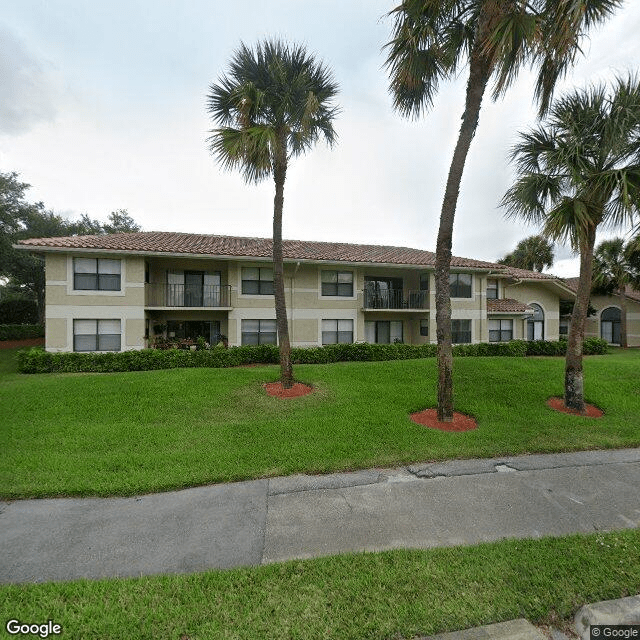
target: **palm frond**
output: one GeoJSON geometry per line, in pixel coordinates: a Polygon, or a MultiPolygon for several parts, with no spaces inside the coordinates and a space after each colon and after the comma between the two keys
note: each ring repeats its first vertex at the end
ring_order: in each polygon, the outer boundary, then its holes
{"type": "Polygon", "coordinates": [[[207,100],[207,108],[212,119],[219,126],[210,133],[210,150],[225,169],[240,168],[247,181],[258,181],[268,176],[272,169],[277,145],[283,134],[289,158],[309,149],[321,136],[331,144],[337,138],[332,124],[340,110],[334,103],[339,88],[328,67],[306,52],[305,46],[288,44],[278,40],[266,40],[251,48],[242,42],[234,53],[227,74],[221,77],[217,84],[211,85],[207,100]]]}

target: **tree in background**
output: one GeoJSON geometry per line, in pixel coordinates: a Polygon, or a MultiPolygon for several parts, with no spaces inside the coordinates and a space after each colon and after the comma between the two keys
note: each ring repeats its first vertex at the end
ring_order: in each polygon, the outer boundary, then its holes
{"type": "Polygon", "coordinates": [[[248,183],[273,177],[275,188],[273,223],[273,268],[275,307],[281,369],[281,381],[284,388],[294,385],[284,288],[282,230],[284,187],[289,160],[310,149],[322,135],[331,146],[337,138],[332,123],[339,110],[332,103],[339,90],[329,70],[307,53],[304,47],[290,45],[278,40],[267,40],[257,44],[254,51],[242,43],[233,56],[228,73],[210,87],[207,111],[220,128],[213,130],[209,139],[211,152],[225,169],[239,169],[248,183]]]}
{"type": "Polygon", "coordinates": [[[44,260],[41,256],[13,248],[13,244],[23,239],[109,233],[135,230],[139,232],[140,228],[124,209],[115,211],[109,215],[109,223],[103,224],[84,213],[78,221],[69,220],[45,209],[43,203],[29,203],[26,199],[26,192],[31,185],[20,182],[18,174],[13,172],[5,174],[0,173],[0,278],[6,280],[3,289],[4,297],[9,297],[35,300],[37,304],[39,323],[44,321],[45,274],[44,260]]]}
{"type": "Polygon", "coordinates": [[[423,0],[404,0],[389,13],[394,17],[393,39],[386,45],[389,51],[387,63],[391,78],[390,87],[395,107],[402,115],[417,117],[432,106],[440,81],[457,78],[462,68],[468,65],[465,105],[458,138],[451,163],[441,210],[436,249],[436,313],[438,352],[438,421],[453,420],[453,402],[450,279],[450,270],[453,226],[462,176],[467,155],[477,127],[482,101],[490,79],[494,77],[493,96],[494,100],[505,93],[523,67],[537,66],[538,73],[534,94],[541,115],[547,112],[556,83],[574,62],[583,36],[589,28],[603,22],[621,4],[619,0],[423,0]]]}
{"type": "Polygon", "coordinates": [[[604,84],[572,92],[554,102],[546,122],[521,135],[510,155],[516,167],[517,180],[504,196],[502,203],[507,209],[507,215],[543,225],[543,234],[554,240],[571,242],[572,247],[580,252],[580,277],[570,324],[565,369],[565,407],[585,412],[582,358],[585,322],[592,284],[593,258],[596,231],[601,224],[617,228],[632,223],[640,211],[640,85],[636,77],[617,79],[611,93],[604,84]]]}
{"type": "Polygon", "coordinates": [[[592,288],[593,293],[598,293],[608,295],[614,294],[618,296],[621,310],[620,339],[622,348],[627,348],[627,317],[626,290],[627,286],[640,287],[640,252],[635,248],[635,244],[631,241],[626,245],[622,238],[602,241],[595,250],[594,254],[592,288]]]}
{"type": "Polygon", "coordinates": [[[542,272],[546,268],[550,268],[553,264],[554,259],[553,246],[549,240],[540,235],[534,235],[520,241],[517,245],[515,250],[496,262],[500,264],[526,270],[542,272]]]}

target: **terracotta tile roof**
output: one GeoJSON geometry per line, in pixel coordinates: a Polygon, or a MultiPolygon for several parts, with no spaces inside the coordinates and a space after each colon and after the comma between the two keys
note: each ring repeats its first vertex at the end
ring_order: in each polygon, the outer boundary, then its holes
{"type": "Polygon", "coordinates": [[[514,299],[504,298],[506,299],[487,299],[487,313],[505,312],[524,313],[528,311],[533,311],[527,305],[514,299]]]}
{"type": "MultiPolygon", "coordinates": [[[[81,249],[96,249],[119,252],[159,252],[204,255],[268,258],[272,256],[272,239],[163,232],[139,232],[134,233],[46,238],[22,240],[21,245],[34,248],[81,249]]],[[[380,263],[435,266],[435,256],[433,252],[403,247],[307,241],[285,240],[283,250],[285,259],[296,260],[331,261],[357,263],[380,263]]],[[[453,256],[451,263],[452,267],[469,267],[505,271],[505,267],[489,262],[453,256]]]]}
{"type": "Polygon", "coordinates": [[[558,280],[557,276],[552,275],[543,273],[536,271],[532,271],[510,267],[503,267],[507,273],[513,277],[519,279],[550,280],[558,280]]]}
{"type": "MultiPolygon", "coordinates": [[[[640,302],[640,290],[635,289],[628,284],[625,290],[626,297],[632,300],[640,302]]],[[[571,278],[563,279],[566,284],[572,291],[577,292],[579,277],[571,278]]]]}

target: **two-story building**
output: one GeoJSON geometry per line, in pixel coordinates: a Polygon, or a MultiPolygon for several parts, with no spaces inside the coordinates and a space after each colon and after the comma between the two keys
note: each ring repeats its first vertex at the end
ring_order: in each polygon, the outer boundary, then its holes
{"type": "MultiPolygon", "coordinates": [[[[160,232],[143,232],[120,234],[22,240],[20,248],[44,254],[46,261],[46,348],[50,351],[98,351],[142,349],[158,338],[202,338],[213,344],[223,335],[230,345],[277,343],[273,293],[272,244],[270,239],[160,232]]],[[[284,241],[285,284],[290,336],[293,347],[348,342],[388,343],[398,341],[414,344],[436,341],[434,267],[435,253],[402,247],[304,241],[284,241]]],[[[574,300],[574,293],[560,278],[472,259],[452,257],[451,267],[452,330],[454,343],[547,339],[559,339],[559,300],[574,300]]]]}

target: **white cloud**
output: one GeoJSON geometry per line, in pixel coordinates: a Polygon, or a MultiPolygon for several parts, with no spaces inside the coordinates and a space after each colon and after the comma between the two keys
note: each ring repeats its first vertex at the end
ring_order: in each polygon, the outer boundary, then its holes
{"type": "Polygon", "coordinates": [[[27,49],[26,45],[8,28],[0,24],[0,49],[3,53],[0,57],[0,126],[0,133],[15,135],[23,134],[31,130],[33,126],[41,122],[51,122],[55,118],[58,91],[52,67],[44,61],[36,59],[27,49]]]}

